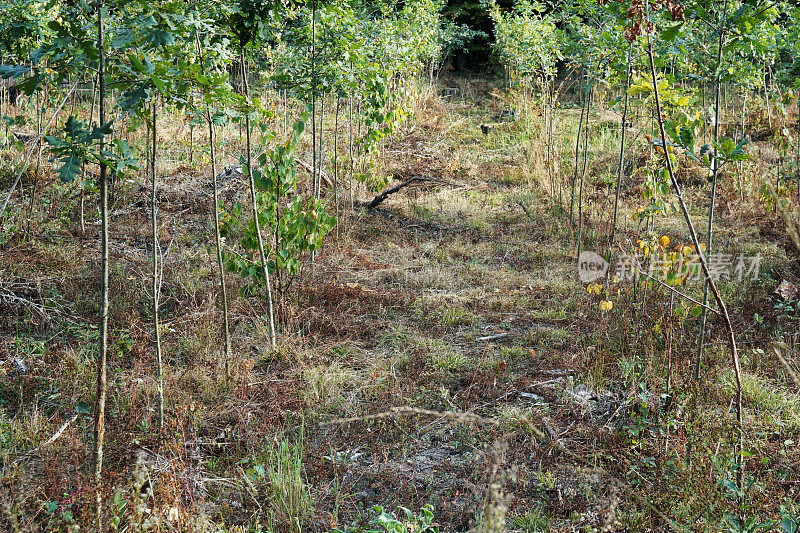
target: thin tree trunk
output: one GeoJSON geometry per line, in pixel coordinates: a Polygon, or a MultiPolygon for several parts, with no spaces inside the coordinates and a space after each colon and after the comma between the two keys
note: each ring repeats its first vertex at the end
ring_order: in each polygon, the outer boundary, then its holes
{"type": "Polygon", "coordinates": [[[333,152],[333,172],[334,194],[334,199],[338,202],[338,131],[339,117],[341,105],[341,99],[337,94],[336,103],[334,125],[333,152]]]}
{"type": "Polygon", "coordinates": [[[612,222],[609,241],[609,263],[613,255],[614,244],[618,212],[619,197],[623,173],[625,154],[626,125],[629,103],[628,89],[630,81],[632,42],[627,52],[626,71],[626,77],[624,89],[624,105],[621,123],[621,133],[619,157],[616,179],[615,194],[612,222]]]}
{"type": "Polygon", "coordinates": [[[575,191],[577,179],[578,179],[578,173],[580,154],[580,141],[584,118],[584,105],[581,97],[581,112],[576,140],[575,153],[575,163],[573,176],[571,182],[571,200],[569,216],[570,225],[574,226],[575,191]]]}
{"type": "MultiPolygon", "coordinates": [[[[769,128],[772,129],[771,99],[770,92],[771,92],[770,88],[770,84],[765,76],[765,98],[767,106],[768,116],[768,120],[769,128]]],[[[767,71],[771,80],[772,72],[772,68],[769,66],[767,66],[767,71]]]]}
{"type": "MultiPolygon", "coordinates": [[[[190,152],[189,157],[190,164],[194,163],[194,119],[193,115],[189,123],[190,136],[189,149],[190,152]]],[[[191,96],[189,99],[189,108],[194,109],[193,103],[193,99],[191,96]]]]}
{"type": "Polygon", "coordinates": [[[37,91],[37,121],[36,125],[37,129],[37,158],[32,188],[28,213],[27,232],[30,233],[33,216],[33,212],[36,193],[38,187],[42,150],[42,121],[41,96],[40,92],[37,91]]]}
{"type": "MultiPolygon", "coordinates": [[[[94,111],[96,100],[96,96],[98,85],[97,80],[95,76],[91,76],[92,84],[92,91],[90,103],[90,114],[88,122],[89,126],[93,125],[94,111]]],[[[85,188],[86,184],[81,182],[80,215],[81,234],[85,234],[85,188]]]]}
{"type": "MultiPolygon", "coordinates": [[[[11,98],[9,90],[4,90],[0,95],[0,111],[3,115],[7,116],[11,116],[11,98]]],[[[8,143],[11,137],[10,134],[10,128],[8,123],[4,121],[4,138],[3,136],[4,145],[8,143]]],[[[0,62],[4,63],[4,59],[0,56],[0,62]]]]}
{"type": "MultiPolygon", "coordinates": [[[[101,533],[104,531],[103,516],[102,472],[103,460],[103,448],[105,425],[105,408],[107,392],[107,375],[106,371],[108,343],[109,277],[109,242],[108,191],[107,166],[101,161],[100,166],[100,200],[101,222],[101,291],[100,314],[100,348],[98,358],[94,437],[94,482],[95,486],[97,531],[101,533]]],[[[102,125],[105,119],[105,71],[105,59],[103,37],[103,1],[98,0],[97,8],[99,65],[98,67],[99,105],[99,120],[102,125]]],[[[102,149],[105,139],[101,139],[100,144],[102,149]]]]}
{"type": "MultiPolygon", "coordinates": [[[[700,328],[698,336],[698,344],[695,359],[693,376],[695,381],[699,383],[701,361],[703,353],[707,316],[706,308],[708,300],[709,283],[707,279],[704,284],[703,297],[703,306],[701,315],[700,328]]],[[[717,73],[715,81],[714,120],[713,143],[717,143],[719,139],[720,76],[718,71],[721,67],[724,41],[724,31],[719,31],[717,66],[717,73]]],[[[716,147],[712,164],[712,186],[707,229],[706,253],[711,254],[716,191],[719,166],[716,147]]]]}
{"type": "Polygon", "coordinates": [[[161,344],[159,326],[159,296],[160,290],[159,273],[159,247],[157,223],[156,159],[157,137],[157,97],[154,97],[152,104],[152,142],[150,154],[151,184],[151,219],[153,258],[151,286],[152,292],[152,303],[154,338],[154,345],[158,375],[157,380],[158,412],[158,427],[162,430],[164,421],[164,390],[163,383],[164,379],[161,344]]]}
{"type": "Polygon", "coordinates": [[[548,181],[552,197],[555,202],[556,194],[552,162],[550,129],[549,129],[551,110],[551,104],[550,83],[548,78],[543,78],[542,87],[543,109],[543,115],[545,131],[545,163],[548,174],[548,181]]]}
{"type": "MultiPolygon", "coordinates": [[[[584,129],[583,158],[583,164],[580,177],[580,181],[578,195],[578,227],[577,250],[579,256],[582,250],[583,226],[583,203],[582,201],[585,184],[588,161],[589,118],[590,108],[592,100],[592,85],[589,90],[586,96],[586,115],[584,129]]],[[[587,75],[587,86],[589,84],[587,75]]]]}
{"type": "Polygon", "coordinates": [[[84,200],[85,192],[85,184],[81,178],[80,188],[81,186],[80,195],[80,227],[81,235],[85,235],[85,198],[84,200]]]}
{"type": "MultiPolygon", "coordinates": [[[[249,103],[249,84],[246,73],[243,78],[243,85],[245,96],[248,102],[248,107],[245,114],[246,140],[246,165],[249,182],[254,220],[254,225],[257,236],[260,260],[265,284],[267,305],[269,334],[271,347],[273,351],[277,349],[274,312],[273,307],[273,298],[267,260],[260,225],[259,216],[259,211],[254,180],[251,170],[252,159],[251,148],[250,106],[249,103]]],[[[240,55],[243,71],[244,69],[244,48],[240,48],[240,55]]]]}
{"type": "Polygon", "coordinates": [[[319,144],[317,152],[318,163],[317,168],[317,182],[316,187],[318,200],[321,196],[321,177],[323,172],[324,158],[323,141],[324,143],[324,127],[325,105],[325,98],[323,93],[320,104],[320,113],[319,126],[317,135],[319,144]]]}
{"type": "Polygon", "coordinates": [[[229,317],[224,265],[222,251],[222,245],[219,227],[219,197],[216,168],[215,151],[215,144],[213,123],[210,115],[210,111],[207,111],[208,117],[211,168],[213,179],[214,192],[213,195],[213,207],[215,242],[220,280],[220,286],[222,299],[223,315],[224,355],[225,356],[224,363],[225,374],[227,379],[231,378],[230,360],[231,358],[231,346],[229,328],[229,317]]]}
{"type": "Polygon", "coordinates": [[[319,193],[317,179],[317,165],[316,122],[316,13],[317,5],[316,0],[312,4],[312,15],[311,28],[312,32],[311,53],[311,114],[312,136],[312,177],[313,197],[316,199],[319,193]]]}
{"type": "MultiPolygon", "coordinates": [[[[230,380],[231,376],[230,364],[231,354],[227,293],[225,279],[225,271],[222,250],[222,245],[219,227],[219,201],[218,184],[216,168],[216,157],[214,127],[210,111],[210,106],[206,104],[206,119],[208,124],[212,180],[213,180],[213,206],[214,232],[216,252],[223,311],[224,358],[224,368],[226,379],[230,380]]],[[[204,70],[204,60],[198,34],[196,38],[198,53],[200,57],[200,68],[202,74],[204,70]]]]}
{"type": "MultiPolygon", "coordinates": [[[[720,294],[715,282],[710,273],[706,257],[700,246],[700,242],[688,211],[680,186],[675,175],[671,160],[667,149],[668,145],[661,108],[652,42],[649,33],[647,33],[647,50],[653,84],[654,99],[660,136],[664,149],[665,164],[683,216],[688,228],[692,242],[695,247],[702,270],[717,304],[718,310],[727,331],[736,384],[736,395],[735,399],[738,439],[734,452],[737,456],[737,461],[742,461],[743,437],[742,396],[741,369],[735,335],[726,305],[720,294]]],[[[739,462],[736,476],[738,485],[741,489],[744,470],[744,464],[739,462]]]]}
{"type": "MultiPolygon", "coordinates": [[[[746,131],[745,120],[747,101],[748,94],[746,90],[744,92],[741,110],[741,138],[744,139],[746,131]]],[[[743,162],[736,162],[738,179],[739,183],[740,197],[740,201],[744,203],[744,183],[742,177],[742,172],[743,162]]]]}
{"type": "Polygon", "coordinates": [[[97,87],[98,83],[96,82],[96,78],[92,75],[92,92],[90,110],[90,114],[88,124],[93,125],[94,112],[95,104],[95,100],[97,92],[97,87]]]}
{"type": "MultiPolygon", "coordinates": [[[[349,191],[350,213],[352,213],[354,206],[353,179],[354,181],[354,154],[353,145],[354,141],[353,124],[353,99],[351,95],[349,98],[349,158],[350,162],[349,177],[349,191]]],[[[348,223],[348,229],[349,227],[349,221],[348,223]]]]}
{"type": "MultiPolygon", "coordinates": [[[[277,327],[283,327],[287,323],[285,310],[283,305],[284,301],[283,297],[285,289],[283,279],[283,273],[280,269],[276,268],[276,277],[275,294],[277,314],[277,327]]],[[[276,208],[275,225],[273,229],[274,243],[274,249],[279,251],[280,243],[280,236],[279,229],[281,220],[280,205],[280,187],[279,183],[275,182],[275,189],[274,193],[276,200],[276,208]]],[[[313,264],[313,253],[312,255],[312,266],[313,264]]]]}
{"type": "MultiPolygon", "coordinates": [[[[334,202],[337,218],[340,218],[339,194],[338,171],[338,133],[339,115],[341,104],[341,97],[337,94],[336,99],[336,103],[334,125],[333,150],[333,174],[334,196],[334,202]]],[[[338,223],[337,225],[337,237],[338,233],[338,223]]]]}
{"type": "MultiPolygon", "coordinates": [[[[702,107],[704,114],[706,109],[706,84],[704,79],[701,86],[702,102],[702,107]]],[[[706,143],[706,138],[707,130],[706,124],[705,120],[702,126],[703,141],[703,145],[707,144],[706,143]]]]}
{"type": "MultiPolygon", "coordinates": [[[[705,335],[707,320],[707,308],[709,292],[709,279],[704,282],[701,317],[693,371],[693,379],[695,384],[699,384],[701,362],[704,349],[705,335]]],[[[718,40],[717,71],[715,82],[713,143],[717,143],[719,138],[720,78],[719,71],[721,67],[724,38],[724,32],[720,30],[718,40]]],[[[715,147],[712,165],[712,187],[708,217],[706,247],[706,253],[710,254],[712,249],[713,225],[718,172],[718,159],[715,147]]],[[[694,440],[693,436],[690,431],[687,441],[685,459],[687,464],[691,464],[694,440]]]]}
{"type": "Polygon", "coordinates": [[[559,206],[563,215],[564,205],[563,200],[564,186],[563,182],[560,178],[556,179],[555,164],[554,132],[554,120],[556,112],[556,104],[557,90],[555,84],[555,80],[552,79],[550,89],[549,117],[548,124],[548,133],[549,171],[551,175],[551,180],[555,183],[557,182],[559,206]]]}

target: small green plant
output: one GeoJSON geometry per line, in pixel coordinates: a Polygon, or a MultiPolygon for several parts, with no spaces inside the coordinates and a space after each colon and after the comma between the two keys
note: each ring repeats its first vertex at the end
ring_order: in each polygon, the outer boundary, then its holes
{"type": "Polygon", "coordinates": [[[784,506],[781,506],[780,518],[781,519],[778,525],[780,533],[800,533],[800,514],[795,514],[792,508],[788,508],[784,506]]]}
{"type": "Polygon", "coordinates": [[[781,506],[780,520],[770,520],[762,521],[751,514],[756,510],[751,501],[751,496],[754,491],[762,489],[755,478],[748,478],[743,486],[734,481],[734,474],[738,467],[734,466],[731,470],[723,475],[720,484],[737,503],[738,510],[734,513],[726,513],[723,518],[722,530],[732,533],[752,533],[777,530],[783,533],[797,533],[800,522],[800,517],[794,515],[791,510],[781,506]]]}
{"type": "Polygon", "coordinates": [[[770,522],[760,522],[754,516],[742,521],[732,515],[726,513],[724,519],[726,531],[733,533],[753,533],[761,531],[767,531],[771,529],[773,524],[770,522]]]}
{"type": "MultiPolygon", "coordinates": [[[[301,268],[300,255],[317,250],[322,240],[336,223],[336,219],[325,212],[320,201],[297,195],[299,179],[296,173],[293,153],[299,143],[308,115],[304,114],[294,125],[292,136],[285,142],[261,154],[258,159],[260,167],[251,169],[257,191],[259,226],[270,230],[272,234],[267,249],[269,274],[277,278],[276,287],[279,294],[285,292],[301,268]]],[[[253,221],[246,225],[241,222],[241,205],[237,204],[232,213],[223,214],[220,230],[223,237],[229,236],[234,229],[242,229],[241,244],[246,253],[225,252],[226,269],[252,280],[253,284],[245,290],[251,293],[264,284],[263,274],[256,255],[258,248],[258,235],[253,221]]]]}
{"type": "Polygon", "coordinates": [[[733,533],[751,533],[771,531],[776,531],[782,533],[796,533],[800,532],[800,515],[795,515],[791,509],[782,506],[780,511],[779,520],[771,520],[760,522],[756,517],[750,517],[746,519],[741,519],[731,514],[724,515],[724,523],[725,531],[733,533]]]}
{"type": "Polygon", "coordinates": [[[416,516],[407,508],[400,506],[397,509],[405,514],[405,520],[400,520],[396,517],[397,513],[389,514],[380,506],[373,507],[373,511],[377,512],[378,516],[371,522],[380,525],[387,533],[439,533],[439,525],[433,522],[433,506],[425,505],[416,516]]]}
{"type": "Polygon", "coordinates": [[[552,518],[550,514],[545,512],[542,505],[526,511],[525,513],[510,518],[509,523],[509,531],[533,533],[544,532],[549,531],[552,518]]]}
{"type": "MultiPolygon", "coordinates": [[[[58,501],[50,501],[43,504],[44,511],[49,527],[57,531],[63,531],[67,533],[71,533],[80,531],[80,527],[76,522],[74,517],[70,510],[62,508],[58,501]]],[[[111,526],[117,531],[117,525],[112,517],[111,526]]],[[[113,510],[116,512],[116,508],[113,510]]]]}
{"type": "Polygon", "coordinates": [[[279,438],[270,449],[266,457],[254,459],[252,466],[246,469],[245,474],[246,488],[255,501],[269,501],[270,530],[301,532],[301,526],[311,511],[311,498],[308,486],[302,475],[302,464],[304,452],[302,445],[302,430],[296,442],[291,442],[286,438],[279,438]]]}
{"type": "Polygon", "coordinates": [[[433,505],[425,505],[416,516],[406,507],[398,506],[395,513],[387,513],[383,507],[375,505],[372,509],[378,515],[370,521],[369,526],[379,526],[379,529],[373,528],[362,529],[355,526],[346,527],[342,529],[333,529],[330,533],[353,533],[357,532],[366,533],[439,533],[440,526],[434,522],[433,505]],[[404,519],[397,517],[401,511],[404,519]]]}

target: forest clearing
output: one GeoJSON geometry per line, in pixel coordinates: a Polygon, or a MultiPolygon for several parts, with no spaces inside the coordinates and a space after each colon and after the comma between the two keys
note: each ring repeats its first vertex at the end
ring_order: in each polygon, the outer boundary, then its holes
{"type": "Polygon", "coordinates": [[[404,0],[148,2],[4,0],[0,32],[0,531],[388,532],[800,531],[800,9],[793,2],[624,0],[529,3],[404,0]]]}

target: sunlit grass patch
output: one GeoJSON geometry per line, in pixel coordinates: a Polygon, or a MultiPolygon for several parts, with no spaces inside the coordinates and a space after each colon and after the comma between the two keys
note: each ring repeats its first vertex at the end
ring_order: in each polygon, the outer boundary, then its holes
{"type": "Polygon", "coordinates": [[[424,361],[430,368],[441,371],[453,371],[465,369],[467,365],[473,365],[471,360],[460,347],[451,344],[439,338],[433,338],[421,335],[404,328],[398,328],[383,335],[379,341],[379,346],[382,352],[389,354],[393,358],[405,359],[409,363],[414,359],[424,361]]]}
{"type": "Polygon", "coordinates": [[[342,366],[336,362],[327,366],[308,366],[301,371],[305,387],[302,391],[303,398],[313,410],[324,412],[337,409],[352,400],[350,393],[363,382],[358,372],[342,366]]]}
{"type": "MultiPolygon", "coordinates": [[[[788,431],[796,431],[800,429],[800,394],[788,390],[764,378],[744,371],[741,376],[744,409],[750,424],[762,424],[778,427],[788,431]]],[[[726,393],[731,395],[735,394],[735,383],[732,371],[727,371],[722,374],[722,386],[726,393]]]]}

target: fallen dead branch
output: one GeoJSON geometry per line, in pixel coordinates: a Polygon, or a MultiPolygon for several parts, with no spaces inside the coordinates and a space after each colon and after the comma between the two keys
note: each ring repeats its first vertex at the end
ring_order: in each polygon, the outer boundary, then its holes
{"type": "Polygon", "coordinates": [[[526,206],[521,199],[520,201],[519,199],[518,203],[522,208],[525,213],[528,217],[530,219],[533,221],[537,221],[536,220],[531,214],[526,206]]]}
{"type": "Polygon", "coordinates": [[[21,283],[7,283],[0,282],[0,302],[10,307],[26,307],[32,310],[43,319],[47,318],[45,306],[39,303],[34,302],[32,298],[41,297],[37,287],[32,285],[21,283]]]}
{"type": "MultiPolygon", "coordinates": [[[[317,168],[316,172],[321,178],[329,188],[334,188],[333,183],[329,176],[321,169],[317,168]]],[[[313,175],[315,169],[308,163],[296,157],[293,160],[305,170],[313,175]]]]}
{"type": "Polygon", "coordinates": [[[22,455],[16,458],[11,464],[15,464],[26,458],[35,454],[54,442],[56,440],[61,437],[65,430],[79,417],[80,413],[75,413],[69,418],[63,424],[53,435],[40,445],[26,452],[22,455]]]}
{"type": "Polygon", "coordinates": [[[505,339],[511,335],[510,333],[501,333],[493,335],[479,337],[475,340],[480,342],[485,341],[493,341],[505,339]]]}
{"type": "Polygon", "coordinates": [[[415,182],[430,182],[447,183],[443,181],[423,176],[414,176],[406,180],[400,182],[378,194],[367,206],[368,208],[372,209],[376,207],[386,200],[391,195],[410,185],[415,182]]]}
{"type": "Polygon", "coordinates": [[[416,176],[401,182],[383,191],[374,198],[368,205],[370,209],[377,207],[391,195],[399,191],[403,188],[417,181],[423,181],[426,179],[420,176],[416,176]]]}

